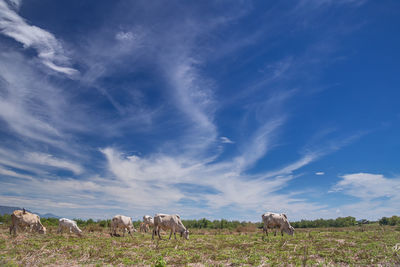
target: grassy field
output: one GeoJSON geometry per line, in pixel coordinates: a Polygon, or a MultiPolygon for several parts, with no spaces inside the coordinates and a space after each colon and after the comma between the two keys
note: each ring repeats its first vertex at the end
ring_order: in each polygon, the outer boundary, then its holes
{"type": "Polygon", "coordinates": [[[375,226],[339,228],[297,229],[294,237],[273,235],[263,239],[260,229],[238,229],[234,231],[222,230],[193,230],[189,240],[168,240],[168,235],[164,233],[164,239],[160,241],[152,241],[151,234],[135,233],[133,238],[128,236],[111,238],[106,228],[86,229],[84,237],[80,238],[70,234],[56,235],[56,228],[48,228],[48,234],[44,235],[25,233],[21,233],[16,237],[10,237],[7,227],[0,228],[0,265],[4,266],[25,265],[92,265],[96,266],[109,265],[192,265],[196,266],[207,265],[310,265],[337,265],[341,266],[354,265],[380,265],[391,266],[400,265],[400,250],[396,252],[393,248],[400,240],[400,228],[375,226]]]}

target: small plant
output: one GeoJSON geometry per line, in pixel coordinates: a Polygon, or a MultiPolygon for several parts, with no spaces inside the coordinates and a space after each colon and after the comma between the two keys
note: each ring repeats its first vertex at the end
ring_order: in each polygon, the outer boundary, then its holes
{"type": "Polygon", "coordinates": [[[158,267],[163,267],[167,266],[166,261],[162,258],[164,257],[160,256],[155,263],[155,265],[153,266],[158,267]]]}

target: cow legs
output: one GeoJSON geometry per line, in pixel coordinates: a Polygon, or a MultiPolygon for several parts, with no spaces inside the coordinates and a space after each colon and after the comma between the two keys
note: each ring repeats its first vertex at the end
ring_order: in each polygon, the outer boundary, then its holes
{"type": "Polygon", "coordinates": [[[15,225],[11,225],[9,229],[10,235],[11,235],[13,231],[15,236],[15,232],[14,228],[15,230],[15,225]]]}
{"type": "MultiPolygon", "coordinates": [[[[18,225],[12,225],[12,230],[14,236],[15,234],[16,236],[17,232],[18,225]]],[[[10,231],[11,233],[11,228],[10,231]]]]}
{"type": "Polygon", "coordinates": [[[57,232],[58,234],[62,232],[62,230],[61,226],[59,226],[57,232]]]}
{"type": "Polygon", "coordinates": [[[158,235],[159,239],[162,239],[160,235],[159,227],[154,227],[153,229],[152,238],[154,241],[154,235],[158,236],[156,235],[158,235]]]}
{"type": "Polygon", "coordinates": [[[160,241],[162,239],[160,233],[160,228],[158,228],[157,231],[160,241]]]}
{"type": "Polygon", "coordinates": [[[263,234],[267,234],[265,235],[268,236],[268,232],[267,229],[268,229],[264,224],[263,229],[263,234]]]}
{"type": "MultiPolygon", "coordinates": [[[[170,240],[173,232],[173,229],[172,228],[170,234],[169,238],[170,240]]],[[[176,238],[176,237],[175,236],[175,238],[176,238]]]]}
{"type": "Polygon", "coordinates": [[[276,235],[277,230],[275,228],[274,235],[275,237],[276,235]]]}
{"type": "Polygon", "coordinates": [[[128,229],[128,233],[131,237],[132,239],[133,237],[132,232],[129,230],[128,229]]]}

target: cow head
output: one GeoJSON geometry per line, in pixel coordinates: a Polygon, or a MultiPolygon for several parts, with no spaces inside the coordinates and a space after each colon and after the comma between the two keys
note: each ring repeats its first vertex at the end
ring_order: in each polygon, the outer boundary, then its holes
{"type": "Polygon", "coordinates": [[[133,233],[138,231],[131,225],[131,227],[130,225],[128,229],[129,233],[133,233]]]}
{"type": "Polygon", "coordinates": [[[189,238],[189,230],[187,229],[181,232],[181,238],[183,235],[184,238],[188,240],[189,238]]]}
{"type": "Polygon", "coordinates": [[[41,234],[46,234],[46,230],[47,231],[45,227],[43,225],[39,224],[36,228],[40,235],[41,234]]]}
{"type": "Polygon", "coordinates": [[[78,228],[73,231],[80,237],[82,237],[82,230],[78,228]]]}
{"type": "Polygon", "coordinates": [[[292,236],[294,235],[294,233],[295,229],[290,225],[288,225],[288,226],[284,231],[288,234],[292,236]]]}

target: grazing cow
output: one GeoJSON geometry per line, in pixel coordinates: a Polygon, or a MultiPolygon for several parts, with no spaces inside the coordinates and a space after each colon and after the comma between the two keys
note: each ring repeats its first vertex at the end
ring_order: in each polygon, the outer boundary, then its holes
{"type": "MultiPolygon", "coordinates": [[[[268,228],[280,228],[281,234],[283,237],[283,232],[285,232],[290,235],[294,235],[294,228],[292,227],[287,219],[287,216],[284,214],[280,214],[268,212],[261,216],[264,224],[263,229],[263,233],[264,231],[268,237],[268,228]]],[[[275,230],[274,236],[276,236],[276,229],[275,230]]]]}
{"type": "Polygon", "coordinates": [[[16,235],[17,228],[24,228],[29,227],[31,232],[33,230],[40,233],[41,234],[45,234],[46,232],[46,228],[42,225],[40,221],[40,217],[38,215],[28,212],[24,210],[15,210],[11,215],[12,225],[11,223],[10,230],[10,234],[13,232],[14,235],[16,235]]]}
{"type": "Polygon", "coordinates": [[[152,237],[152,239],[154,239],[154,235],[157,234],[159,238],[160,239],[161,239],[160,232],[161,229],[165,231],[169,230],[170,228],[171,232],[169,238],[170,240],[173,232],[176,240],[176,232],[179,232],[183,237],[184,235],[185,239],[189,239],[189,232],[185,227],[182,222],[179,215],[156,214],[154,218],[154,227],[152,237]]]}
{"type": "Polygon", "coordinates": [[[145,224],[149,226],[152,227],[154,226],[154,220],[151,216],[147,215],[144,215],[143,218],[144,225],[145,224]]]}
{"type": "Polygon", "coordinates": [[[72,220],[66,218],[62,218],[60,219],[59,220],[59,226],[57,232],[57,233],[61,233],[64,229],[66,229],[71,233],[73,232],[79,236],[82,236],[82,230],[78,227],[76,222],[72,220]]]}
{"type": "Polygon", "coordinates": [[[140,224],[140,231],[143,232],[147,233],[150,229],[149,230],[149,225],[143,222],[140,224]]]}
{"type": "Polygon", "coordinates": [[[132,238],[132,232],[136,232],[136,230],[133,226],[132,219],[129,217],[121,215],[117,215],[112,218],[110,228],[111,226],[111,231],[110,235],[113,236],[120,236],[116,234],[117,228],[122,228],[123,230],[123,236],[124,236],[127,229],[129,234],[132,238]]]}

